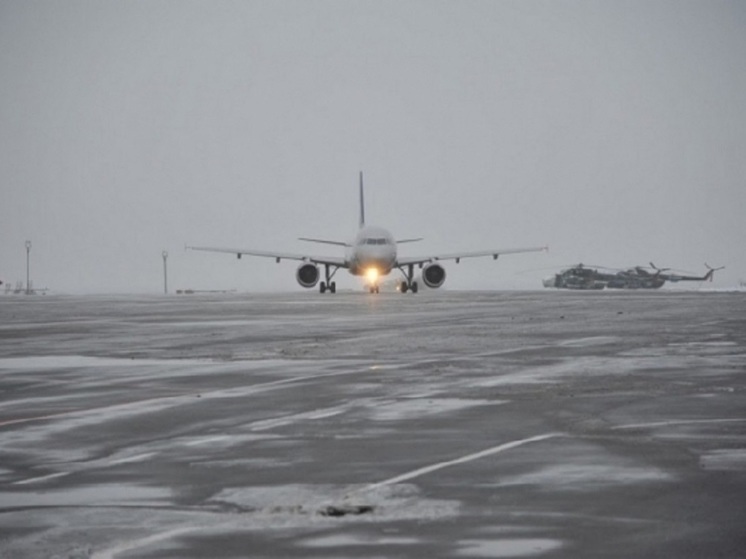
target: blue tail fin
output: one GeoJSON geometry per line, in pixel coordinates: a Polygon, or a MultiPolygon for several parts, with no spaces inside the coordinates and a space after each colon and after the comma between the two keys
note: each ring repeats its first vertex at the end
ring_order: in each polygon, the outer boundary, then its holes
{"type": "Polygon", "coordinates": [[[365,217],[364,202],[363,179],[363,174],[360,170],[359,177],[359,184],[360,194],[359,192],[360,200],[360,206],[359,227],[362,228],[365,224],[365,217]]]}

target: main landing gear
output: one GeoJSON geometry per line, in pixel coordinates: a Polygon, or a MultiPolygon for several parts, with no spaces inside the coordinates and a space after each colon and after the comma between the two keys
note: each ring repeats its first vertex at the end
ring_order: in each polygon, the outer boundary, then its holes
{"type": "Polygon", "coordinates": [[[418,283],[415,281],[408,283],[406,281],[402,281],[400,285],[400,292],[405,293],[409,290],[415,295],[418,291],[418,283]]]}
{"type": "Polygon", "coordinates": [[[336,267],[330,271],[330,265],[325,263],[325,277],[326,281],[321,281],[319,285],[319,290],[322,295],[328,290],[332,294],[336,293],[336,282],[331,281],[334,276],[339,268],[340,267],[336,267]]]}
{"type": "Polygon", "coordinates": [[[409,264],[406,271],[401,267],[399,268],[405,276],[405,280],[400,283],[399,289],[401,293],[405,293],[410,290],[415,295],[418,291],[418,283],[413,280],[414,274],[414,265],[409,264]]]}
{"type": "Polygon", "coordinates": [[[327,290],[331,293],[336,293],[336,282],[330,282],[327,286],[327,283],[323,281],[320,284],[319,289],[320,287],[320,293],[324,294],[327,290]]]}

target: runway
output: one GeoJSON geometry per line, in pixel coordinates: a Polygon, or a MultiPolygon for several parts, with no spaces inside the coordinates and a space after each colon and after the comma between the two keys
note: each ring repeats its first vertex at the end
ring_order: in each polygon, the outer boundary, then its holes
{"type": "Polygon", "coordinates": [[[435,292],[416,294],[319,293],[77,297],[70,296],[0,297],[0,558],[218,558],[607,557],[734,558],[746,556],[746,297],[745,293],[649,292],[435,292]]]}

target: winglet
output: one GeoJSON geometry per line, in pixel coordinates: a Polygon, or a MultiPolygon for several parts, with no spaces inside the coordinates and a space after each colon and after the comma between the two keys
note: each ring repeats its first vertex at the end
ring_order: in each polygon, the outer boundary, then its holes
{"type": "Polygon", "coordinates": [[[359,176],[359,190],[360,204],[359,227],[362,228],[365,224],[364,198],[363,181],[363,173],[364,172],[360,171],[359,176]]]}

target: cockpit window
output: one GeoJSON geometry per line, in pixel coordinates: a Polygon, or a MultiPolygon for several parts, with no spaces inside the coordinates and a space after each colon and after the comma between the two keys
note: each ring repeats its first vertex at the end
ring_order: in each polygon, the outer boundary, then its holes
{"type": "Polygon", "coordinates": [[[361,244],[372,245],[387,245],[388,243],[386,238],[365,238],[361,243],[361,244]]]}

